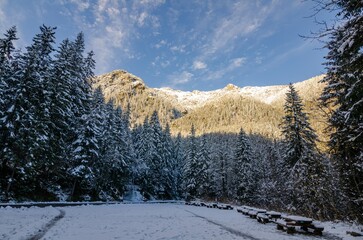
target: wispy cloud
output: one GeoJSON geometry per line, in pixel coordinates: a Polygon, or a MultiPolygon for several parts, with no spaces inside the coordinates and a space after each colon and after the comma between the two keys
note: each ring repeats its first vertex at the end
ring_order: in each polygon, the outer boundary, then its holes
{"type": "Polygon", "coordinates": [[[180,46],[173,45],[175,46],[171,46],[170,49],[172,52],[177,52],[182,53],[186,52],[185,47],[186,49],[186,45],[178,45],[180,46]]]}
{"type": "Polygon", "coordinates": [[[239,67],[243,65],[246,61],[246,58],[244,57],[239,57],[241,58],[237,58],[230,60],[230,64],[229,68],[230,68],[234,69],[239,67]]]}
{"type": "Polygon", "coordinates": [[[174,86],[185,84],[191,81],[194,76],[195,75],[187,71],[182,71],[184,72],[175,73],[169,76],[168,79],[170,83],[171,81],[171,87],[176,87],[174,86]]]}
{"type": "Polygon", "coordinates": [[[201,61],[197,60],[198,61],[194,61],[193,65],[193,69],[196,70],[204,69],[207,68],[207,64],[201,61]]]}
{"type": "Polygon", "coordinates": [[[71,15],[75,23],[82,31],[86,31],[90,49],[94,50],[97,63],[96,73],[101,73],[110,70],[110,65],[116,61],[121,61],[129,58],[135,58],[139,53],[133,51],[132,40],[139,37],[139,29],[145,27],[158,28],[160,24],[157,16],[153,15],[153,10],[166,1],[162,0],[150,0],[134,1],[98,0],[97,4],[90,5],[88,1],[74,0],[70,0],[70,3],[76,6],[71,15]]]}
{"type": "Polygon", "coordinates": [[[7,1],[5,0],[0,0],[0,28],[3,29],[6,27],[4,23],[5,23],[6,19],[6,16],[4,10],[5,12],[5,6],[7,1]]]}
{"type": "Polygon", "coordinates": [[[162,40],[153,46],[157,49],[158,49],[166,45],[167,44],[166,40],[162,40]]]}
{"type": "Polygon", "coordinates": [[[208,80],[212,80],[219,79],[225,76],[226,74],[231,72],[244,65],[247,59],[245,57],[241,57],[239,58],[235,58],[230,60],[228,65],[221,68],[217,70],[210,70],[206,78],[208,80]]]}
{"type": "Polygon", "coordinates": [[[83,11],[89,8],[90,7],[90,3],[89,0],[70,0],[70,2],[76,5],[79,11],[83,11]]]}
{"type": "Polygon", "coordinates": [[[259,1],[240,1],[230,5],[227,11],[228,13],[219,21],[208,39],[210,39],[206,45],[202,54],[205,57],[220,51],[233,50],[237,44],[241,41],[243,37],[248,37],[248,35],[259,29],[264,22],[273,12],[279,4],[280,0],[274,0],[269,3],[263,3],[259,1]]]}

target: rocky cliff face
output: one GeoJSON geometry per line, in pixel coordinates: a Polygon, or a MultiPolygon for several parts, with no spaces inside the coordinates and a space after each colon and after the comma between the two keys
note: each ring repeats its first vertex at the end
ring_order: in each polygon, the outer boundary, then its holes
{"type": "MultiPolygon", "coordinates": [[[[116,104],[124,108],[129,104],[131,111],[131,123],[134,125],[142,123],[154,110],[158,111],[162,124],[170,124],[173,135],[180,132],[184,135],[188,135],[192,122],[195,126],[198,134],[213,132],[238,132],[241,127],[246,131],[260,134],[271,137],[276,137],[280,136],[279,124],[283,115],[283,106],[286,93],[288,89],[287,85],[259,87],[245,87],[241,88],[229,83],[225,88],[212,91],[181,91],[168,88],[150,88],[146,86],[143,80],[123,70],[117,70],[112,72],[96,77],[94,87],[100,87],[105,95],[106,100],[113,99],[116,104]]],[[[294,84],[305,105],[305,110],[309,114],[312,126],[317,130],[318,134],[324,138],[323,130],[325,122],[322,115],[316,103],[324,86],[319,82],[323,76],[319,76],[294,84]]]]}

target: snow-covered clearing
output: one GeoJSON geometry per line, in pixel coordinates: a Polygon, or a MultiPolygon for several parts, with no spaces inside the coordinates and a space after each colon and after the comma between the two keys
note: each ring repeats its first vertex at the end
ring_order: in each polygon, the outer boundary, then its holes
{"type": "Polygon", "coordinates": [[[0,208],[0,240],[21,239],[26,239],[37,234],[39,230],[43,228],[48,223],[58,215],[61,213],[55,208],[51,207],[41,208],[37,207],[25,208],[15,208],[7,207],[5,208],[0,208]]]}
{"type": "Polygon", "coordinates": [[[60,209],[65,212],[65,216],[46,232],[42,239],[55,240],[77,240],[86,239],[91,240],[106,239],[145,239],[149,240],[158,239],[221,239],[225,240],[234,239],[333,239],[359,239],[344,234],[349,226],[342,224],[324,223],[325,229],[322,237],[298,234],[290,235],[277,229],[274,223],[262,224],[233,210],[223,210],[169,203],[167,204],[125,204],[90,206],[79,206],[59,208],[48,207],[44,208],[0,208],[0,239],[30,239],[34,236],[60,213],[60,209]]]}

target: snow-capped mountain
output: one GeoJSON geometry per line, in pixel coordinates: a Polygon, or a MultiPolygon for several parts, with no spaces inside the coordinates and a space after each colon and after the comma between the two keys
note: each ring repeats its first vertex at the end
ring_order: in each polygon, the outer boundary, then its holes
{"type": "MultiPolygon", "coordinates": [[[[170,98],[177,104],[179,104],[190,110],[198,108],[211,101],[217,100],[224,97],[229,96],[236,96],[249,97],[267,104],[271,104],[284,98],[286,93],[288,89],[287,85],[268,86],[260,87],[253,87],[249,86],[241,88],[232,84],[228,84],[227,86],[222,89],[211,91],[184,91],[176,90],[169,88],[154,88],[153,90],[160,95],[166,97],[170,98]]],[[[303,82],[295,84],[296,88],[305,91],[307,86],[313,85],[319,89],[320,89],[319,82],[322,78],[322,76],[318,76],[307,80],[303,82]]]]}
{"type": "MultiPolygon", "coordinates": [[[[288,89],[287,85],[257,87],[239,87],[229,83],[225,88],[212,91],[182,91],[169,88],[150,88],[146,86],[143,80],[138,77],[123,70],[116,70],[109,73],[96,77],[94,84],[95,88],[100,87],[105,96],[106,100],[112,99],[116,105],[120,105],[125,109],[128,104],[131,110],[131,122],[134,124],[139,124],[143,122],[146,116],[150,116],[153,111],[158,111],[160,119],[163,124],[167,123],[171,125],[171,129],[174,134],[178,133],[187,134],[192,123],[195,125],[198,133],[215,132],[236,132],[242,127],[247,131],[258,133],[269,136],[278,136],[280,132],[278,126],[280,120],[283,114],[283,106],[285,95],[288,89]]],[[[318,76],[295,84],[294,85],[304,101],[307,111],[312,119],[313,126],[317,127],[318,133],[322,127],[320,124],[321,117],[316,110],[317,99],[322,91],[323,85],[319,82],[324,76],[318,76]]]]}

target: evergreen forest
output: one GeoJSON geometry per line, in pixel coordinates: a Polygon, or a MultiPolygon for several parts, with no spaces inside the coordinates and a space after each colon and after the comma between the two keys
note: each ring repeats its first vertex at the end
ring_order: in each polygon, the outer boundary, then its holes
{"type": "Polygon", "coordinates": [[[239,133],[212,133],[197,135],[192,123],[188,137],[172,136],[168,124],[162,124],[156,111],[144,119],[142,124],[130,127],[130,107],[120,108],[111,100],[106,102],[101,90],[92,88],[95,64],[92,52],[85,52],[84,36],[81,32],[73,39],[66,39],[56,46],[55,39],[56,28],[43,25],[33,39],[31,44],[23,50],[14,48],[18,39],[16,26],[11,28],[0,37],[0,201],[120,201],[129,187],[137,185],[145,200],[168,199],[221,201],[269,208],[321,219],[348,219],[363,222],[363,19],[363,1],[334,0],[325,2],[319,1],[321,10],[338,9],[337,18],[339,24],[320,33],[326,39],[325,48],[329,51],[325,64],[327,73],[323,80],[326,85],[320,98],[321,107],[326,110],[329,127],[329,150],[323,151],[317,147],[319,139],[311,124],[298,91],[290,84],[285,98],[284,115],[280,122],[281,138],[270,138],[245,132],[243,122],[238,123],[241,129],[239,133]]]}

